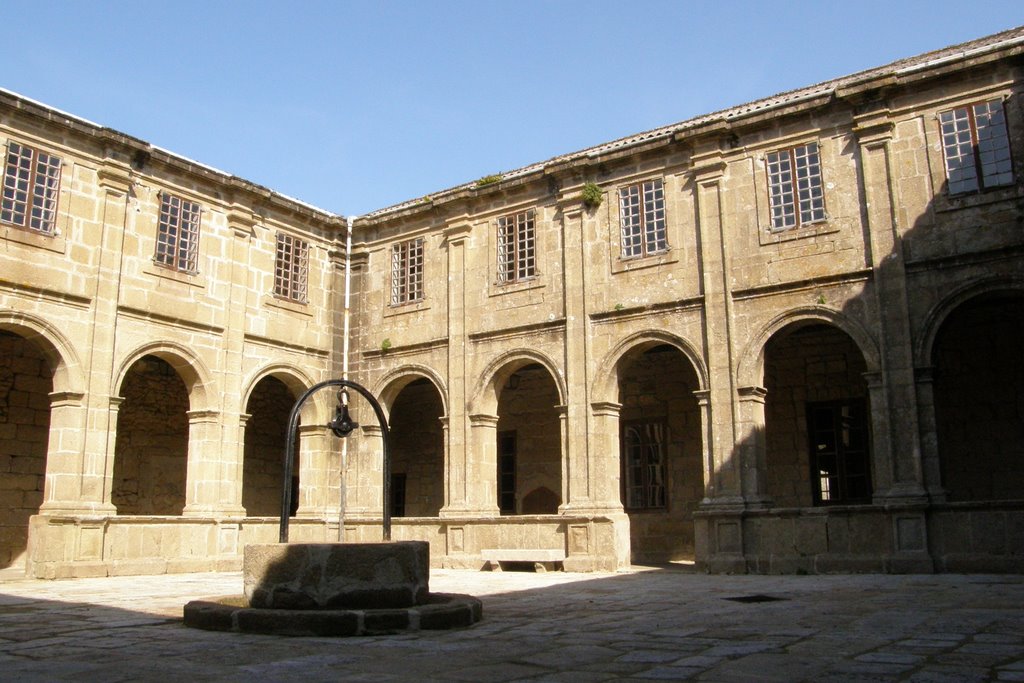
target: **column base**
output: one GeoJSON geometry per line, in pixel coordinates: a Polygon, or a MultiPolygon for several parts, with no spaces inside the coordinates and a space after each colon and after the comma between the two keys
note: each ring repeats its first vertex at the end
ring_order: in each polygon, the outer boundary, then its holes
{"type": "Polygon", "coordinates": [[[117,508],[111,503],[85,503],[78,501],[51,501],[42,503],[39,510],[39,515],[52,516],[117,516],[117,508]]]}

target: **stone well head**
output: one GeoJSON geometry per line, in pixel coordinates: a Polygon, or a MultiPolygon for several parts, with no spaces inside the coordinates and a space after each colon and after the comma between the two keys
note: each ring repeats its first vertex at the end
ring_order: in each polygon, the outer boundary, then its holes
{"type": "Polygon", "coordinates": [[[400,608],[423,604],[429,599],[429,543],[422,541],[403,541],[383,543],[286,543],[251,545],[245,546],[243,568],[245,598],[251,607],[281,609],[363,609],[400,608]]]}

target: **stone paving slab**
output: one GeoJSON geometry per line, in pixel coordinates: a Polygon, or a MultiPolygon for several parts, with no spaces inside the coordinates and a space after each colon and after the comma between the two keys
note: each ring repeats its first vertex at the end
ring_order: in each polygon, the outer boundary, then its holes
{"type": "Polygon", "coordinates": [[[55,581],[17,580],[0,582],[0,679],[15,681],[247,681],[560,681],[635,681],[686,680],[727,682],[764,681],[1016,681],[1024,680],[1024,576],[957,575],[705,576],[673,568],[640,569],[616,574],[431,571],[431,591],[468,593],[484,600],[484,620],[467,629],[357,638],[298,638],[198,631],[181,625],[182,606],[192,599],[242,593],[241,573],[120,577],[55,581]]]}

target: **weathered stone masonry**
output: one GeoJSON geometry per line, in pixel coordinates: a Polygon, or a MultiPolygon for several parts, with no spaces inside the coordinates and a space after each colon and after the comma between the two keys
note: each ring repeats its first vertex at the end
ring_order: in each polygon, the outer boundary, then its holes
{"type": "Polygon", "coordinates": [[[340,375],[345,268],[352,268],[352,376],[382,398],[393,433],[392,500],[382,497],[381,433],[369,409],[352,399],[359,428],[344,449],[325,427],[336,398],[326,391],[302,413],[292,539],[379,540],[382,506],[393,509],[395,539],[428,540],[435,565],[480,568],[486,551],[513,550],[563,558],[567,570],[613,570],[633,562],[693,561],[709,572],[1024,570],[1024,363],[1018,351],[1024,324],[1024,120],[1021,78],[1024,30],[1018,29],[583,150],[356,218],[352,254],[344,253],[344,219],[6,92],[0,92],[0,138],[7,179],[20,158],[50,169],[35,224],[5,198],[0,233],[0,490],[0,567],[46,577],[238,568],[243,544],[276,539],[285,420],[291,403],[313,383],[340,375]],[[585,186],[600,193],[600,205],[582,203],[585,186]],[[196,207],[195,223],[169,206],[196,207]]]}

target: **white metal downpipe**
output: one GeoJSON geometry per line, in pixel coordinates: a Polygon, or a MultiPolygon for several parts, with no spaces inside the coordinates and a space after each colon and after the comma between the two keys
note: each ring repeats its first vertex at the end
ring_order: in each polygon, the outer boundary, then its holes
{"type": "MultiPolygon", "coordinates": [[[[349,380],[350,326],[351,263],[352,235],[355,216],[347,216],[346,223],[345,274],[343,316],[343,356],[342,379],[349,380]]],[[[339,493],[338,542],[344,542],[344,511],[346,498],[344,477],[347,461],[348,441],[346,437],[342,442],[342,449],[339,476],[339,493]]],[[[348,392],[344,391],[342,395],[343,404],[348,405],[348,392]]]]}

